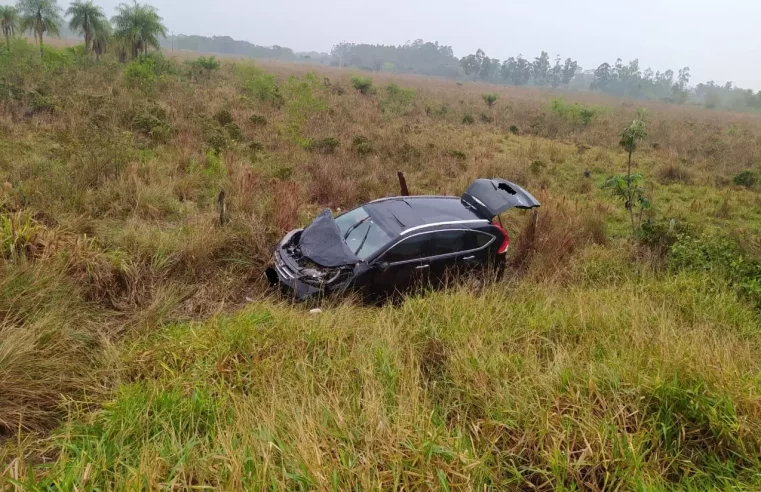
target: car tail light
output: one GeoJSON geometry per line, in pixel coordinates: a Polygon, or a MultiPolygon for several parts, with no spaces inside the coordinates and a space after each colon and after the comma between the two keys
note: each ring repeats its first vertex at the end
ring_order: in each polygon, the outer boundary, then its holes
{"type": "Polygon", "coordinates": [[[492,224],[504,235],[504,240],[499,249],[497,253],[500,254],[505,254],[510,246],[510,238],[508,233],[501,225],[497,223],[492,224]]]}

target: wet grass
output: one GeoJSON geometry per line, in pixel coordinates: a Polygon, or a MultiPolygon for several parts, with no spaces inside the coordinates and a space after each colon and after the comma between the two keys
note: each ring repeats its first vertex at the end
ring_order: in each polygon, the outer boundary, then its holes
{"type": "Polygon", "coordinates": [[[653,208],[641,217],[653,225],[633,239],[627,212],[601,185],[626,167],[616,136],[637,111],[632,102],[581,94],[563,96],[600,109],[585,126],[551,111],[552,95],[519,89],[377,74],[374,94],[351,89],[351,73],[326,67],[313,76],[301,65],[228,63],[204,80],[193,79],[182,62],[166,61],[149,85],[135,86],[112,59],[99,64],[57,51],[54,65],[20,42],[12,58],[0,52],[0,83],[0,119],[0,488],[13,490],[232,489],[650,489],[759,488],[759,333],[761,202],[758,188],[732,184],[737,173],[758,170],[761,122],[757,117],[649,103],[648,138],[635,155],[635,170],[644,175],[653,208]],[[543,202],[535,228],[529,213],[514,211],[503,218],[513,240],[506,279],[498,284],[462,286],[383,308],[328,303],[319,317],[267,295],[260,277],[275,242],[290,228],[308,223],[322,208],[346,209],[377,197],[398,194],[397,171],[404,171],[412,194],[460,194],[474,178],[500,176],[522,184],[543,202]],[[500,94],[485,120],[482,93],[500,94]],[[219,225],[219,192],[225,195],[225,225],[219,225]],[[703,238],[720,238],[707,248],[703,238]]]}
{"type": "Polygon", "coordinates": [[[568,287],[527,283],[491,287],[477,295],[465,288],[408,300],[400,308],[365,309],[344,304],[314,317],[298,307],[257,302],[234,316],[216,317],[204,323],[170,325],[127,344],[122,351],[121,384],[99,410],[74,419],[54,435],[49,446],[61,453],[54,465],[36,468],[35,486],[107,488],[189,488],[193,487],[314,489],[545,488],[593,489],[758,487],[761,465],[757,460],[761,429],[757,388],[758,314],[706,278],[692,274],[663,279],[646,273],[642,278],[590,282],[580,264],[577,283],[590,286],[568,287]]]}

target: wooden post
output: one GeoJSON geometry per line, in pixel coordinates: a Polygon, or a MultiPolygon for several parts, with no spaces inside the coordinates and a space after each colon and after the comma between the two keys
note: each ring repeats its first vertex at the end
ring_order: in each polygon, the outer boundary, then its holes
{"type": "Polygon", "coordinates": [[[403,173],[404,172],[399,171],[398,174],[399,182],[400,184],[401,196],[410,196],[405,177],[403,173]]]}
{"type": "Polygon", "coordinates": [[[224,226],[227,220],[226,200],[226,194],[224,190],[221,190],[218,196],[219,221],[220,226],[224,226]]]}

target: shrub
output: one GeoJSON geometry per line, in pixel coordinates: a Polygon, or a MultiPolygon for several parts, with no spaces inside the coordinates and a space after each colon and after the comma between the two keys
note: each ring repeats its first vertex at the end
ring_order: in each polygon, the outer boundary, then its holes
{"type": "Polygon", "coordinates": [[[363,95],[366,95],[374,93],[373,81],[370,77],[358,76],[354,76],[351,80],[352,86],[363,95]]]}
{"type": "Polygon", "coordinates": [[[480,119],[482,123],[486,123],[488,124],[493,122],[493,117],[485,113],[481,113],[480,118],[480,119]]]}
{"type": "Polygon", "coordinates": [[[220,69],[221,65],[214,55],[208,58],[204,57],[200,57],[196,60],[187,62],[191,68],[191,75],[196,77],[202,75],[209,77],[211,73],[220,69]]]}
{"type": "Polygon", "coordinates": [[[578,103],[568,103],[561,98],[557,98],[552,101],[550,108],[552,112],[561,118],[571,123],[578,124],[582,126],[587,126],[591,124],[594,117],[601,112],[597,109],[590,107],[584,106],[578,103]]]}
{"type": "Polygon", "coordinates": [[[216,127],[209,130],[209,131],[206,137],[206,142],[209,148],[217,154],[221,152],[228,147],[228,137],[225,131],[220,128],[216,127]]]}
{"type": "Polygon", "coordinates": [[[332,154],[340,146],[340,142],[337,138],[333,137],[328,137],[320,139],[309,142],[308,149],[315,152],[326,154],[332,154]]]}
{"type": "Polygon", "coordinates": [[[530,169],[532,173],[532,174],[537,175],[541,174],[542,172],[547,166],[543,161],[539,160],[535,160],[531,162],[530,169]]]}
{"type": "Polygon", "coordinates": [[[438,107],[426,106],[426,113],[428,116],[439,117],[445,117],[449,112],[449,107],[447,104],[443,104],[438,107]]]}
{"type": "Polygon", "coordinates": [[[39,90],[36,90],[31,93],[29,98],[31,107],[31,111],[33,114],[54,113],[56,109],[56,99],[49,95],[45,94],[39,90]]]}
{"type": "Polygon", "coordinates": [[[265,116],[258,114],[253,114],[249,119],[252,124],[256,126],[266,126],[268,122],[267,118],[265,116]]]}
{"type": "Polygon", "coordinates": [[[457,160],[464,161],[467,157],[465,153],[461,151],[457,150],[452,150],[449,152],[449,156],[457,160]]]}
{"type": "Polygon", "coordinates": [[[248,146],[250,150],[254,152],[258,152],[264,150],[264,146],[262,143],[255,141],[251,141],[248,146]]]}
{"type": "Polygon", "coordinates": [[[761,308],[761,261],[750,257],[741,248],[735,240],[727,236],[718,235],[713,233],[704,233],[699,236],[693,236],[686,234],[680,235],[669,251],[668,260],[669,267],[674,270],[684,270],[708,272],[713,276],[717,275],[725,279],[734,287],[738,294],[754,303],[757,307],[761,308]]]}
{"type": "Polygon", "coordinates": [[[243,85],[244,91],[261,101],[270,103],[276,106],[282,105],[284,101],[279,86],[277,79],[272,75],[266,73],[254,67],[247,67],[247,69],[241,69],[244,74],[245,79],[243,85]]]}
{"type": "Polygon", "coordinates": [[[689,232],[688,226],[683,222],[672,219],[648,219],[642,225],[635,236],[638,241],[649,248],[660,256],[666,255],[681,236],[689,232]]]}
{"type": "Polygon", "coordinates": [[[518,135],[520,134],[520,130],[518,126],[514,125],[511,125],[509,128],[509,132],[514,135],[518,135]]]}
{"type": "Polygon", "coordinates": [[[475,121],[472,115],[468,114],[464,116],[462,120],[462,123],[467,125],[471,125],[475,123],[475,121]]]}
{"type": "Polygon", "coordinates": [[[400,87],[394,83],[389,83],[385,88],[386,95],[385,99],[381,102],[381,111],[395,113],[400,113],[410,106],[414,101],[416,93],[413,89],[405,89],[400,87]]]}
{"type": "Polygon", "coordinates": [[[132,130],[139,133],[155,142],[162,143],[168,140],[172,132],[172,128],[168,121],[168,117],[166,111],[156,103],[152,103],[142,112],[134,116],[130,122],[132,130]]]}
{"type": "Polygon", "coordinates": [[[496,103],[499,98],[500,97],[496,94],[484,94],[483,93],[482,98],[489,108],[494,107],[492,106],[496,103]]]}
{"type": "Polygon", "coordinates": [[[660,183],[664,184],[681,183],[688,184],[692,183],[693,177],[692,171],[678,164],[672,163],[664,166],[658,169],[656,174],[660,183]]]}
{"type": "Polygon", "coordinates": [[[165,142],[171,134],[171,128],[168,123],[167,123],[153,113],[143,113],[142,114],[135,116],[132,122],[132,129],[156,142],[165,142]]]}
{"type": "Polygon", "coordinates": [[[290,77],[283,86],[282,92],[287,113],[289,118],[289,122],[293,128],[293,133],[299,132],[302,126],[313,114],[328,110],[328,106],[326,101],[322,94],[323,88],[315,74],[311,72],[301,79],[294,76],[290,77]]]}
{"type": "Polygon", "coordinates": [[[419,149],[407,142],[405,142],[399,150],[398,155],[402,162],[408,163],[416,161],[422,157],[422,153],[419,149]]]}
{"type": "Polygon", "coordinates": [[[733,178],[733,183],[738,186],[742,186],[747,188],[751,188],[755,185],[758,180],[757,175],[751,171],[747,170],[740,173],[733,178]]]}
{"type": "Polygon", "coordinates": [[[241,129],[236,123],[230,122],[224,126],[227,133],[231,140],[236,141],[241,141],[243,137],[241,129]]]}
{"type": "Polygon", "coordinates": [[[142,57],[131,62],[125,67],[124,76],[128,84],[145,89],[153,85],[157,79],[157,69],[155,59],[151,57],[142,57]]]}
{"type": "Polygon", "coordinates": [[[352,147],[355,152],[361,155],[366,155],[370,154],[374,151],[370,142],[368,138],[363,136],[355,136],[352,142],[352,147]]]}
{"type": "Polygon", "coordinates": [[[274,177],[282,181],[288,180],[292,177],[293,173],[293,168],[289,166],[281,165],[276,168],[273,174],[274,177]]]}
{"type": "Polygon", "coordinates": [[[220,126],[224,127],[229,124],[234,122],[234,119],[230,111],[226,109],[221,109],[214,115],[214,119],[220,126]]]}

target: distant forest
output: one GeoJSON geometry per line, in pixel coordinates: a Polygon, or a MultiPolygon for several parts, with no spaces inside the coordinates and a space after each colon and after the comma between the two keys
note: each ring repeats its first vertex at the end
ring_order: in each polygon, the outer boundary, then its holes
{"type": "Polygon", "coordinates": [[[711,81],[690,86],[691,76],[689,67],[655,72],[649,68],[642,68],[638,59],[626,63],[619,59],[612,63],[605,62],[595,68],[584,68],[571,58],[551,57],[546,51],[533,58],[526,58],[520,54],[502,61],[491,57],[481,50],[459,59],[455,56],[452,47],[419,39],[399,46],[343,43],[334,46],[330,53],[299,53],[285,47],[277,46],[264,47],[225,36],[213,37],[178,35],[169,37],[161,43],[164,48],[234,55],[256,58],[356,68],[361,70],[416,74],[442,77],[461,81],[468,80],[518,86],[533,86],[569,90],[589,90],[629,98],[667,101],[678,104],[695,104],[718,109],[761,111],[761,92],[734,87],[731,82],[721,85],[711,81]]]}

